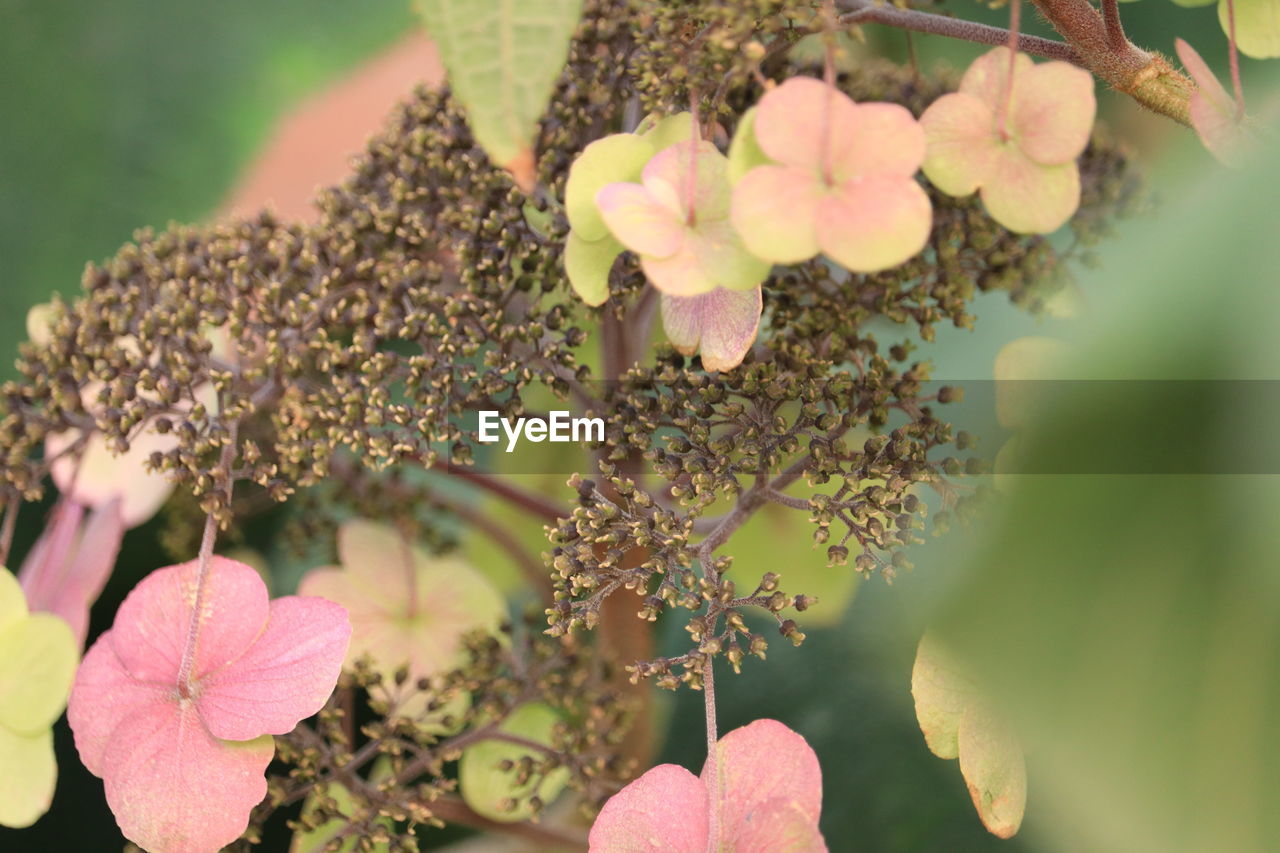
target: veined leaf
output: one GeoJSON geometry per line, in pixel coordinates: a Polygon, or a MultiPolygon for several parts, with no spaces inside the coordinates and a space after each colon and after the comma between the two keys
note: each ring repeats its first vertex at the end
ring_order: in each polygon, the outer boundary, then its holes
{"type": "Polygon", "coordinates": [[[474,136],[493,161],[510,171],[519,186],[527,191],[533,187],[535,172],[533,145],[537,124],[552,92],[554,82],[568,56],[570,40],[581,13],[581,0],[419,0],[418,9],[432,37],[436,40],[453,92],[466,108],[474,136]]]}

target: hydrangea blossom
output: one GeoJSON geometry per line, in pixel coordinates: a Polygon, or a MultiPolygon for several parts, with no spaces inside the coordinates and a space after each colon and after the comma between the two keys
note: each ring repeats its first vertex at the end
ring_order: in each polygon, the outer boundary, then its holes
{"type": "Polygon", "coordinates": [[[203,588],[198,589],[198,562],[158,569],[140,582],[120,606],[113,627],[95,641],[78,672],[68,706],[68,717],[83,764],[104,781],[106,798],[124,835],[152,853],[212,853],[237,838],[245,829],[251,809],[267,794],[264,772],[274,753],[273,735],[286,733],[323,706],[336,684],[352,629],[342,606],[322,599],[292,596],[270,601],[259,573],[245,565],[217,556],[211,558],[203,588]]]}
{"type": "Polygon", "coordinates": [[[57,772],[51,727],[63,711],[78,659],[77,647],[70,629],[63,620],[45,613],[30,613],[18,582],[8,570],[0,566],[0,825],[18,828],[29,826],[48,810],[55,789],[57,772]]]}
{"type": "MultiPolygon", "coordinates": [[[[720,849],[727,851],[768,851],[772,853],[826,853],[826,845],[818,828],[822,799],[821,772],[816,755],[801,736],[776,720],[759,720],[726,734],[716,745],[720,796],[718,811],[720,849]]],[[[589,835],[590,853],[706,853],[711,821],[705,767],[701,778],[676,765],[666,764],[652,768],[605,803],[589,835]]]]}
{"type": "Polygon", "coordinates": [[[603,221],[622,244],[640,257],[642,268],[650,282],[665,294],[686,297],[707,293],[718,287],[745,291],[761,285],[771,266],[748,252],[730,222],[730,188],[727,176],[727,159],[708,141],[689,141],[670,146],[651,159],[644,168],[640,183],[616,183],[607,185],[596,194],[596,203],[603,221]]]}
{"type": "Polygon", "coordinates": [[[815,78],[793,77],[764,96],[740,133],[754,133],[755,145],[735,139],[735,163],[751,163],[762,154],[776,162],[747,169],[733,190],[733,222],[749,252],[774,263],[797,263],[822,253],[851,271],[867,273],[898,266],[922,250],[931,231],[932,211],[927,195],[914,178],[925,155],[924,133],[909,111],[897,104],[859,103],[815,78]]]}
{"type": "MultiPolygon", "coordinates": [[[[309,572],[299,584],[299,594],[325,597],[348,608],[355,633],[346,659],[349,665],[367,655],[385,686],[396,684],[396,670],[407,670],[406,684],[412,690],[418,681],[448,671],[464,662],[463,637],[472,630],[495,631],[508,612],[504,598],[485,577],[457,557],[430,557],[390,526],[358,519],[344,523],[338,532],[338,552],[342,567],[320,567],[309,572]]],[[[391,696],[401,714],[414,717],[418,709],[405,703],[410,697],[391,696]]],[[[427,694],[413,690],[413,696],[424,700],[427,694]]]]}
{"type": "Polygon", "coordinates": [[[1096,107],[1093,78],[1088,72],[1064,62],[1048,62],[1037,65],[1020,52],[1014,58],[1011,72],[1009,48],[999,47],[978,58],[964,74],[958,91],[939,98],[921,116],[929,146],[923,168],[927,177],[941,192],[960,197],[978,191],[989,214],[1004,226],[1017,233],[1050,233],[1065,223],[1080,205],[1080,179],[1076,160],[1088,144],[1096,107]]]}

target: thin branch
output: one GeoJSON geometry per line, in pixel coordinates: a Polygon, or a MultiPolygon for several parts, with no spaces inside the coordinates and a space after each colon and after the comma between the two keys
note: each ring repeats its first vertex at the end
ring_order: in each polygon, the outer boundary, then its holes
{"type": "Polygon", "coordinates": [[[716,699],[714,683],[714,656],[709,654],[705,657],[702,672],[702,683],[704,698],[707,754],[705,774],[708,780],[709,818],[708,853],[718,853],[720,849],[720,806],[721,802],[720,779],[718,764],[718,736],[716,699]]]}
{"type": "Polygon", "coordinates": [[[491,820],[476,813],[459,798],[452,795],[445,795],[429,803],[429,808],[438,817],[445,821],[523,839],[545,845],[583,850],[587,849],[587,837],[584,831],[568,827],[559,827],[530,822],[506,823],[491,820]]]}
{"type": "Polygon", "coordinates": [[[3,526],[0,530],[0,565],[8,565],[8,560],[12,546],[15,530],[17,517],[22,503],[20,495],[15,491],[10,496],[6,504],[3,526]]]}
{"type": "MultiPolygon", "coordinates": [[[[839,5],[847,12],[838,20],[845,25],[875,23],[912,31],[949,37],[981,44],[996,46],[1009,44],[1010,32],[1005,29],[935,14],[900,8],[890,5],[879,5],[870,0],[840,0],[839,5]]],[[[1026,53],[1083,66],[1083,62],[1078,52],[1068,43],[1032,36],[1020,35],[1017,41],[1018,49],[1026,53]]]]}
{"type": "Polygon", "coordinates": [[[1128,42],[1121,19],[1118,0],[1101,0],[1102,13],[1109,45],[1114,50],[1123,50],[1128,46],[1128,42]]]}
{"type": "Polygon", "coordinates": [[[464,522],[473,526],[491,539],[511,557],[530,584],[534,586],[545,601],[550,602],[553,592],[550,576],[545,566],[507,528],[476,508],[460,501],[446,501],[437,495],[432,499],[464,522]]]}
{"type": "Polygon", "coordinates": [[[437,461],[431,468],[449,475],[456,476],[487,492],[503,499],[533,515],[537,516],[554,524],[569,515],[568,511],[563,507],[538,494],[515,487],[493,476],[469,467],[454,465],[445,462],[437,461]]]}
{"type": "Polygon", "coordinates": [[[1242,84],[1236,28],[1236,20],[1234,0],[1226,0],[1226,5],[1228,16],[1229,57],[1230,69],[1237,109],[1237,118],[1243,118],[1246,111],[1242,84]]]}

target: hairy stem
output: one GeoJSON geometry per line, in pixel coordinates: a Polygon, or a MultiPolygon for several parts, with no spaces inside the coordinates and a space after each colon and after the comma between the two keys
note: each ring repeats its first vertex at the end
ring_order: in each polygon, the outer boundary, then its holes
{"type": "MultiPolygon", "coordinates": [[[[928,34],[938,35],[976,43],[997,46],[1008,44],[1010,36],[1009,30],[942,15],[878,4],[872,0],[839,0],[839,6],[847,12],[839,20],[846,25],[873,23],[928,34]]],[[[1081,58],[1070,44],[1033,36],[1020,35],[1017,40],[1018,49],[1029,54],[1083,65],[1081,58]]]]}
{"type": "Polygon", "coordinates": [[[709,816],[708,853],[720,853],[720,809],[721,799],[717,744],[718,740],[715,687],[714,682],[714,656],[706,655],[702,675],[704,699],[707,753],[706,768],[708,779],[709,816]]]}
{"type": "Polygon", "coordinates": [[[1235,5],[1234,0],[1226,0],[1226,5],[1228,16],[1229,62],[1234,94],[1236,100],[1237,118],[1243,118],[1246,111],[1241,75],[1236,29],[1235,5]]]}

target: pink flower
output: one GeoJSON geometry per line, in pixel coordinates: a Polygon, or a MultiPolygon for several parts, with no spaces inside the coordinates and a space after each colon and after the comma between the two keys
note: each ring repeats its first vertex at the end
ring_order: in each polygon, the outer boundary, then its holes
{"type": "Polygon", "coordinates": [[[1253,134],[1241,105],[1229,94],[1197,51],[1180,37],[1175,43],[1178,56],[1196,84],[1196,89],[1189,99],[1189,111],[1192,124],[1204,145],[1222,164],[1239,167],[1259,146],[1258,139],[1253,134]]]}
{"type": "Polygon", "coordinates": [[[767,276],[771,266],[748,253],[729,221],[730,192],[726,158],[709,142],[701,141],[695,152],[692,142],[682,142],[667,148],[652,158],[643,169],[641,183],[611,183],[598,191],[595,198],[602,221],[621,244],[638,255],[647,278],[659,291],[676,296],[695,296],[722,287],[734,290],[747,290],[757,287],[767,276]]]}
{"type": "Polygon", "coordinates": [[[197,590],[198,564],[193,562],[157,570],[144,579],[122,603],[113,626],[89,650],[78,672],[68,706],[68,717],[83,764],[104,780],[106,798],[125,836],[153,853],[212,853],[237,838],[245,829],[250,811],[266,794],[265,770],[274,753],[273,735],[286,733],[322,707],[336,683],[352,631],[344,608],[327,600],[292,596],[270,601],[259,574],[244,564],[214,556],[202,590],[197,590]]]}
{"type": "Polygon", "coordinates": [[[1077,160],[1088,144],[1096,107],[1091,74],[1062,61],[1035,65],[1025,54],[1016,54],[1011,83],[1009,49],[1000,46],[975,60],[963,77],[958,91],[937,99],[920,118],[928,140],[928,154],[922,169],[938,190],[953,196],[966,196],[978,190],[990,216],[1008,229],[1020,233],[1050,233],[1067,222],[1081,201],[1077,160]]]}
{"type": "Polygon", "coordinates": [[[917,121],[900,105],[881,103],[856,104],[847,95],[813,78],[795,76],[764,96],[757,106],[752,128],[760,151],[777,164],[757,166],[744,175],[733,190],[732,220],[747,249],[760,258],[782,264],[801,262],[822,253],[853,272],[869,273],[897,266],[924,249],[931,228],[932,212],[928,196],[914,178],[925,155],[924,135],[917,121]]]}
{"type": "MultiPolygon", "coordinates": [[[[775,720],[759,720],[729,733],[719,741],[717,751],[720,791],[718,848],[727,853],[825,853],[827,847],[818,828],[822,797],[820,768],[816,756],[803,737],[775,720]]],[[[681,767],[667,764],[654,767],[610,799],[599,814],[589,836],[590,853],[706,853],[711,819],[704,769],[700,779],[681,767]]]]}

